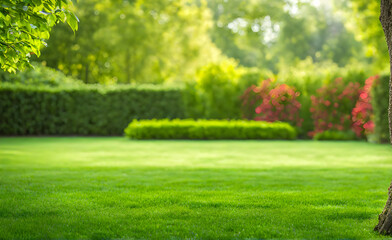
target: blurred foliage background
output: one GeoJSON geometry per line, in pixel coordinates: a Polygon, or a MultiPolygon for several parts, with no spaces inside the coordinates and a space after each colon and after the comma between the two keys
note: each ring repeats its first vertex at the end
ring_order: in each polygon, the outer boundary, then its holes
{"type": "MultiPolygon", "coordinates": [[[[15,116],[16,103],[23,106],[32,100],[25,85],[37,87],[34,93],[38,103],[54,98],[63,103],[67,103],[70,89],[92,102],[79,109],[83,113],[93,106],[97,109],[117,110],[112,115],[122,119],[110,134],[119,134],[131,119],[183,117],[197,119],[245,119],[241,96],[255,86],[259,86],[265,80],[271,81],[271,89],[285,84],[296,90],[301,107],[298,113],[302,122],[298,128],[301,137],[309,137],[319,120],[312,115],[312,96],[318,96],[321,88],[326,86],[333,87],[338,77],[343,82],[339,92],[354,84],[363,87],[367,78],[377,75],[382,76],[371,91],[374,113],[368,112],[376,126],[375,132],[383,141],[388,137],[381,134],[388,129],[386,112],[388,95],[383,89],[388,83],[389,60],[387,48],[379,19],[380,5],[378,0],[227,0],[163,0],[159,1],[137,0],[80,0],[70,7],[80,20],[76,33],[67,24],[59,24],[53,27],[46,45],[41,48],[41,57],[33,56],[34,68],[16,74],[0,73],[0,83],[9,98],[4,100],[3,109],[9,108],[9,116],[15,116]],[[143,84],[157,85],[161,92],[162,98],[150,97],[157,93],[152,91],[151,96],[134,87],[143,84]],[[64,94],[54,94],[45,87],[56,87],[64,90],[64,94]],[[106,93],[103,89],[108,85],[120,89],[106,93]],[[102,99],[97,97],[95,86],[105,93],[102,99]],[[129,91],[122,89],[123,85],[132,84],[129,91]],[[135,111],[121,116],[125,109],[135,111]],[[6,88],[11,84],[17,85],[6,88]]],[[[97,128],[86,133],[96,133],[101,131],[101,126],[114,121],[101,116],[98,120],[86,118],[71,132],[82,133],[88,124],[97,123],[97,128]]],[[[8,123],[0,124],[0,129],[7,129],[10,123],[15,133],[38,132],[52,132],[47,130],[26,129],[11,119],[8,123]]],[[[256,98],[248,107],[254,114],[260,99],[256,98]]],[[[345,115],[350,116],[353,107],[358,99],[353,99],[351,108],[345,109],[345,115]]],[[[21,116],[37,107],[32,105],[19,113],[21,116]]],[[[33,120],[40,124],[35,114],[31,114],[33,120]]],[[[359,96],[361,88],[355,93],[359,96]]]]}
{"type": "MultiPolygon", "coordinates": [[[[65,74],[79,79],[86,83],[181,83],[194,81],[199,76],[198,71],[209,64],[224,64],[230,60],[242,71],[259,72],[260,78],[275,77],[284,80],[288,80],[312,73],[312,81],[330,81],[332,76],[347,69],[363,71],[370,75],[387,69],[388,59],[383,33],[378,20],[379,4],[378,0],[336,0],[332,1],[310,0],[251,0],[247,1],[235,0],[166,0],[158,1],[136,0],[85,0],[76,2],[73,9],[80,20],[79,29],[75,34],[65,25],[59,25],[54,28],[40,58],[33,59],[49,67],[60,70],[65,74]]],[[[310,80],[305,77],[304,81],[310,80]]]]}

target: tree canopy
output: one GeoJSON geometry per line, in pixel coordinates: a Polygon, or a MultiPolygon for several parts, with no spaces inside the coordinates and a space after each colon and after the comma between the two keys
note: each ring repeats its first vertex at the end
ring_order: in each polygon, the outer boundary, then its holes
{"type": "MultiPolygon", "coordinates": [[[[240,1],[211,0],[207,1],[198,0],[162,1],[130,0],[123,1],[113,0],[85,0],[75,3],[75,13],[81,20],[78,31],[75,35],[65,26],[60,25],[55,27],[39,61],[43,61],[50,67],[58,69],[69,75],[79,78],[88,83],[114,83],[147,82],[158,83],[163,82],[184,81],[194,74],[200,68],[208,64],[231,58],[237,61],[240,66],[269,70],[276,74],[290,66],[296,66],[302,61],[317,63],[327,62],[327,66],[333,64],[339,67],[344,67],[354,62],[369,63],[373,58],[365,55],[365,43],[356,37],[352,28],[346,24],[348,15],[340,13],[332,3],[318,5],[309,0],[278,0],[274,1],[264,0],[240,1]]],[[[346,13],[354,12],[350,9],[343,8],[346,13]]]]}
{"type": "Polygon", "coordinates": [[[295,67],[315,68],[309,65],[323,65],[335,68],[346,68],[352,66],[359,66],[366,70],[370,64],[378,71],[386,68],[384,51],[386,47],[377,17],[379,5],[378,1],[353,0],[331,1],[301,0],[252,0],[248,1],[232,0],[181,0],[177,1],[167,0],[158,1],[136,0],[88,0],[78,1],[73,4],[68,0],[5,0],[0,9],[1,38],[0,38],[2,69],[12,72],[29,65],[29,56],[34,55],[31,60],[41,62],[66,74],[80,79],[87,83],[122,83],[141,82],[145,83],[182,82],[194,77],[197,70],[208,64],[233,59],[242,67],[254,68],[277,75],[295,67]],[[63,24],[54,25],[59,22],[67,22],[71,28],[63,24]],[[79,32],[73,33],[79,26],[79,32]],[[76,15],[81,20],[79,24],[76,15]]]}
{"type": "Polygon", "coordinates": [[[78,19],[74,13],[68,9],[73,3],[69,0],[2,0],[0,6],[0,61],[1,69],[11,72],[18,70],[23,69],[27,66],[31,66],[29,62],[29,57],[34,54],[39,56],[41,47],[46,45],[46,41],[49,39],[51,28],[59,22],[67,22],[73,31],[78,30],[78,19]]]}

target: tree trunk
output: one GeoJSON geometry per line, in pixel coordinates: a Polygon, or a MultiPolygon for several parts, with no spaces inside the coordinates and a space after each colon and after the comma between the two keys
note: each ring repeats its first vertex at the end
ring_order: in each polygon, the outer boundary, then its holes
{"type": "Polygon", "coordinates": [[[377,231],[382,234],[388,235],[392,234],[392,182],[391,185],[388,190],[388,199],[383,211],[379,216],[379,222],[375,228],[374,230],[377,231]]]}
{"type": "MultiPolygon", "coordinates": [[[[387,44],[390,58],[390,69],[392,74],[392,0],[381,0],[381,10],[380,19],[384,32],[386,39],[387,44]]],[[[383,211],[379,216],[379,222],[377,226],[376,226],[374,230],[382,234],[388,235],[392,235],[392,181],[388,191],[388,199],[386,203],[385,207],[383,211]]],[[[390,76],[389,107],[389,120],[390,140],[392,145],[392,80],[390,76]]]]}

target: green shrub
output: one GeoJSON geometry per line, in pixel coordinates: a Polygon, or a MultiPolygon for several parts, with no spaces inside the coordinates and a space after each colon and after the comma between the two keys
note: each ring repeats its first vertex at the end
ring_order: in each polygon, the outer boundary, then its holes
{"type": "Polygon", "coordinates": [[[360,84],[356,82],[345,83],[342,78],[338,78],[333,82],[335,83],[324,86],[318,90],[316,95],[311,97],[312,104],[310,110],[315,126],[314,131],[308,132],[309,136],[314,136],[314,135],[328,130],[333,131],[347,131],[352,129],[353,124],[353,120],[351,115],[358,99],[361,88],[360,84]]]}
{"type": "Polygon", "coordinates": [[[300,117],[304,120],[302,126],[299,130],[299,136],[304,138],[308,137],[306,133],[313,131],[315,127],[310,110],[312,104],[310,96],[317,95],[317,89],[332,84],[336,78],[342,78],[344,84],[354,83],[357,82],[363,85],[365,81],[369,76],[369,66],[359,63],[352,63],[344,67],[340,67],[335,63],[329,61],[315,62],[310,58],[307,59],[300,61],[293,65],[289,66],[283,64],[280,66],[280,70],[277,76],[277,83],[283,83],[294,87],[301,93],[298,99],[302,106],[300,110],[300,117]]]}
{"type": "Polygon", "coordinates": [[[177,88],[158,86],[134,86],[130,85],[118,86],[103,86],[87,85],[51,88],[46,86],[24,86],[12,84],[0,83],[0,135],[7,135],[48,135],[52,134],[61,135],[123,135],[123,129],[134,119],[171,118],[184,118],[185,112],[182,99],[182,90],[177,88]]]}
{"type": "Polygon", "coordinates": [[[131,122],[125,130],[125,135],[132,139],[295,139],[297,135],[295,129],[288,124],[279,122],[271,123],[256,121],[245,121],[235,120],[231,121],[219,120],[178,120],[180,119],[170,120],[167,119],[163,120],[135,120],[131,122]]]}
{"type": "Polygon", "coordinates": [[[357,138],[354,132],[352,131],[338,131],[328,130],[323,132],[315,134],[313,138],[315,140],[357,140],[357,138]]]}
{"type": "Polygon", "coordinates": [[[82,81],[66,76],[61,72],[42,65],[38,63],[33,63],[34,68],[29,68],[24,71],[13,74],[5,72],[0,72],[0,82],[2,82],[25,85],[34,86],[49,86],[53,87],[64,86],[68,86],[83,85],[82,81]]]}
{"type": "Polygon", "coordinates": [[[374,121],[375,127],[374,132],[376,141],[383,142],[389,142],[389,132],[388,115],[389,93],[389,75],[384,75],[377,79],[374,83],[372,88],[371,97],[371,101],[373,109],[374,115],[374,121]]]}
{"type": "Polygon", "coordinates": [[[240,74],[237,68],[237,63],[233,61],[226,61],[219,64],[210,64],[203,67],[197,72],[196,79],[196,84],[195,88],[198,92],[197,96],[200,98],[203,105],[203,118],[212,119],[223,119],[227,118],[234,119],[238,119],[241,115],[239,105],[240,107],[240,102],[239,97],[241,93],[238,87],[238,81],[240,77],[240,74]]]}
{"type": "Polygon", "coordinates": [[[211,63],[200,68],[197,73],[194,81],[188,82],[186,84],[184,98],[187,108],[187,117],[195,119],[242,119],[240,108],[241,102],[240,97],[245,89],[254,84],[257,84],[271,74],[271,73],[259,69],[242,67],[238,66],[238,63],[231,59],[217,63],[211,63]]]}

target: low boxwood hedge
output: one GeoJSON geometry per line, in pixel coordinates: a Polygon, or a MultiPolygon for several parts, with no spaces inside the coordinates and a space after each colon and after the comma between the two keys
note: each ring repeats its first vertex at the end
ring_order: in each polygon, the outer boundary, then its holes
{"type": "Polygon", "coordinates": [[[271,123],[258,121],[247,121],[235,120],[231,121],[219,120],[182,120],[178,119],[170,120],[166,119],[160,120],[135,120],[131,122],[125,130],[126,136],[132,139],[291,139],[295,139],[297,135],[295,128],[286,123],[278,122],[271,123]]]}
{"type": "Polygon", "coordinates": [[[353,131],[336,131],[330,130],[319,133],[318,133],[312,138],[315,140],[325,140],[342,141],[359,140],[353,131]]]}

